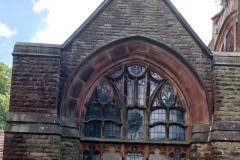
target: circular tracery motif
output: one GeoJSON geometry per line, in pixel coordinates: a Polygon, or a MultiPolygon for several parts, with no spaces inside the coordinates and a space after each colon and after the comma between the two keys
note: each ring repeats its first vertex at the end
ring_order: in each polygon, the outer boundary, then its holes
{"type": "Polygon", "coordinates": [[[145,71],[145,68],[139,65],[132,65],[134,66],[129,66],[128,69],[129,73],[133,76],[137,77],[142,75],[145,71]]]}
{"type": "Polygon", "coordinates": [[[107,103],[107,102],[111,96],[111,88],[109,84],[105,81],[101,82],[96,88],[96,92],[98,97],[98,100],[102,103],[107,103]]]}
{"type": "Polygon", "coordinates": [[[173,87],[168,84],[164,86],[161,92],[161,97],[164,104],[168,107],[172,106],[175,102],[175,97],[173,87]]]}

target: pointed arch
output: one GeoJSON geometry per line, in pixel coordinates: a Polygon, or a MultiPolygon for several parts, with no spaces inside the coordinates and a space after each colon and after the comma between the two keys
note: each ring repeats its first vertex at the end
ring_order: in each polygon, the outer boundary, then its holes
{"type": "MultiPolygon", "coordinates": [[[[224,48],[226,44],[224,42],[225,38],[226,40],[227,35],[231,29],[231,28],[235,28],[237,23],[238,23],[238,13],[239,12],[235,11],[231,13],[225,18],[225,20],[222,25],[219,31],[219,33],[217,37],[216,42],[214,46],[214,50],[217,51],[222,51],[222,48],[224,48]]],[[[234,44],[236,49],[237,43],[236,45],[237,41],[236,43],[237,40],[235,38],[234,42],[235,40],[234,44]]],[[[234,34],[236,34],[235,32],[234,34]]]]}
{"type": "Polygon", "coordinates": [[[188,108],[189,117],[191,125],[198,124],[209,124],[209,107],[204,86],[196,72],[191,66],[179,53],[162,43],[142,36],[133,36],[131,37],[125,38],[115,41],[100,48],[88,57],[85,61],[80,64],[70,78],[66,90],[65,88],[64,97],[61,106],[61,117],[71,116],[80,119],[84,112],[84,106],[97,81],[99,79],[108,73],[118,68],[127,63],[138,62],[147,65],[155,70],[158,70],[163,73],[177,85],[185,97],[188,108]]]}

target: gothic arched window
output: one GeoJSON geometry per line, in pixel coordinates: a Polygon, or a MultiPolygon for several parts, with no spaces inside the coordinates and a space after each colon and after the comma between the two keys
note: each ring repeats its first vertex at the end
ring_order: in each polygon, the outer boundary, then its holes
{"type": "MultiPolygon", "coordinates": [[[[185,108],[181,93],[174,83],[165,75],[157,72],[150,67],[138,64],[133,64],[127,65],[109,73],[97,82],[93,89],[89,99],[85,106],[85,115],[83,119],[83,139],[85,138],[89,141],[93,142],[101,141],[105,142],[130,144],[135,142],[144,143],[156,143],[163,144],[180,142],[180,143],[185,141],[185,128],[187,127],[185,124],[185,108]]],[[[141,150],[140,152],[125,152],[125,158],[128,160],[139,160],[144,159],[144,157],[141,150]]],[[[177,152],[169,153],[168,157],[173,159],[179,155],[184,159],[179,149],[176,149],[177,152]]],[[[163,155],[167,155],[164,152],[163,155]]]]}
{"type": "Polygon", "coordinates": [[[231,27],[226,36],[226,52],[233,52],[234,50],[234,32],[233,28],[235,27],[231,27]]]}

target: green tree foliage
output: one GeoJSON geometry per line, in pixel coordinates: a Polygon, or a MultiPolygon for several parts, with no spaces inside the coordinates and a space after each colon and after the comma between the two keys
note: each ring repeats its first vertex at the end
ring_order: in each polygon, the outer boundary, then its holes
{"type": "Polygon", "coordinates": [[[0,129],[3,129],[5,125],[5,121],[8,113],[9,103],[10,92],[11,78],[11,69],[5,64],[0,62],[0,129]]]}

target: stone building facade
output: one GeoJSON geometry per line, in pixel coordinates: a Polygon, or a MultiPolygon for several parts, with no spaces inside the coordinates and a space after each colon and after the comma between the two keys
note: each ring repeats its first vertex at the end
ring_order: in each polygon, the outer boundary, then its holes
{"type": "MultiPolygon", "coordinates": [[[[180,160],[184,159],[199,160],[235,160],[240,159],[240,64],[240,58],[238,52],[212,52],[201,40],[169,0],[105,0],[87,20],[65,43],[61,45],[26,43],[16,43],[13,54],[13,70],[10,107],[10,113],[5,131],[4,151],[3,160],[50,160],[118,160],[122,159],[131,160],[180,160]]],[[[237,14],[236,1],[228,0],[230,5],[226,5],[222,12],[214,17],[214,35],[211,45],[214,51],[225,51],[223,46],[230,42],[234,43],[234,51],[238,50],[237,32],[234,32],[233,40],[226,41],[224,37],[230,37],[215,31],[220,29],[230,19],[225,15],[237,14]]],[[[238,22],[238,16],[232,16],[236,18],[230,22],[238,22]]]]}

